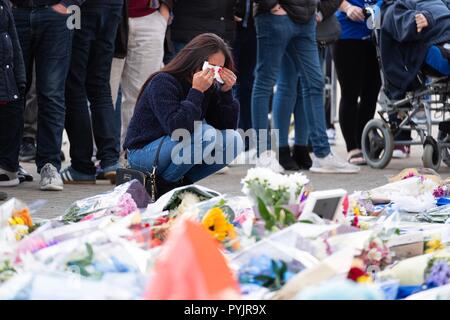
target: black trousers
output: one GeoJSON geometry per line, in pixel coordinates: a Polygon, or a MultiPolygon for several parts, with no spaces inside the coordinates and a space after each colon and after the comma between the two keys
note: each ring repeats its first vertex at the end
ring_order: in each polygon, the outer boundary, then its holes
{"type": "Polygon", "coordinates": [[[237,65],[238,75],[238,82],[236,88],[237,96],[240,102],[240,109],[239,128],[245,130],[252,129],[251,104],[251,100],[256,62],[256,32],[253,24],[253,20],[251,20],[247,28],[242,27],[239,23],[236,30],[236,37],[233,50],[234,55],[237,65]]]}
{"type": "Polygon", "coordinates": [[[380,70],[377,59],[375,46],[371,41],[361,40],[340,40],[335,43],[333,50],[333,56],[339,81],[341,88],[341,97],[339,115],[339,121],[348,151],[361,148],[362,133],[367,122],[371,120],[375,114],[377,101],[381,85],[380,70]]]}
{"type": "Polygon", "coordinates": [[[24,110],[23,105],[23,101],[16,101],[4,105],[0,105],[0,167],[5,170],[15,172],[18,170],[19,162],[18,158],[19,156],[19,151],[22,137],[23,127],[23,114],[24,110]]]}
{"type": "Polygon", "coordinates": [[[83,16],[81,29],[75,31],[72,49],[72,56],[70,69],[66,84],[66,120],[65,125],[70,143],[70,150],[71,164],[74,169],[83,173],[93,175],[96,171],[94,164],[91,160],[93,152],[93,145],[92,132],[97,146],[97,158],[101,161],[100,166],[104,168],[117,164],[119,159],[119,150],[117,146],[117,139],[114,118],[114,110],[111,93],[110,82],[111,67],[114,54],[114,46],[116,35],[121,18],[122,10],[122,5],[84,5],[82,9],[83,16]]]}

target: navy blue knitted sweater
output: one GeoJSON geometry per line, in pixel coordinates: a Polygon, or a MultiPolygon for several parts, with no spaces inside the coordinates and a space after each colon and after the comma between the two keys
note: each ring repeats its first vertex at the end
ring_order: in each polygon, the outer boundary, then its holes
{"type": "Polygon", "coordinates": [[[232,92],[221,92],[216,86],[212,86],[209,90],[204,93],[192,88],[190,84],[186,81],[178,79],[167,73],[160,73],[154,77],[144,90],[143,94],[137,103],[125,139],[124,149],[139,149],[165,135],[171,135],[175,129],[185,129],[194,132],[194,121],[205,121],[213,127],[220,130],[237,128],[239,112],[239,102],[233,98],[232,92]]]}

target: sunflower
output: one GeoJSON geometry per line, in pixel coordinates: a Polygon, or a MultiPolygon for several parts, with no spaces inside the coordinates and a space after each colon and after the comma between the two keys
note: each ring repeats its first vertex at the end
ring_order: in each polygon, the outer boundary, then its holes
{"type": "Polygon", "coordinates": [[[223,242],[228,238],[235,238],[236,235],[233,224],[229,223],[222,209],[216,207],[211,209],[210,209],[202,219],[202,224],[213,237],[219,241],[223,242]]]}

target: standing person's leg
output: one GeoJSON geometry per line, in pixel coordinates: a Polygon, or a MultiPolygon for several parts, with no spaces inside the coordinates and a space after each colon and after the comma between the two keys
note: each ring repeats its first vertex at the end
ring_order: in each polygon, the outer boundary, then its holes
{"type": "Polygon", "coordinates": [[[67,77],[65,90],[66,104],[66,119],[65,126],[70,143],[70,149],[71,167],[65,169],[60,173],[65,183],[95,183],[95,166],[91,159],[94,150],[92,135],[91,117],[88,105],[87,86],[89,63],[92,47],[97,33],[98,15],[89,7],[83,7],[83,16],[81,28],[74,33],[72,45],[72,53],[69,72],[67,77]]]}
{"type": "Polygon", "coordinates": [[[365,67],[363,64],[364,54],[364,43],[359,40],[338,40],[334,46],[334,58],[337,74],[341,89],[341,97],[339,114],[339,118],[341,130],[346,143],[347,151],[354,153],[349,156],[357,156],[360,151],[359,149],[360,143],[358,140],[358,101],[361,91],[361,87],[364,80],[363,75],[365,67]]]}
{"type": "Polygon", "coordinates": [[[32,80],[30,89],[26,97],[26,102],[24,114],[24,126],[22,144],[21,146],[19,160],[25,162],[35,160],[36,156],[36,144],[37,122],[38,109],[36,89],[35,72],[35,68],[33,63],[32,80]]]}
{"type": "Polygon", "coordinates": [[[36,40],[36,86],[39,109],[38,115],[37,152],[36,162],[38,171],[41,175],[40,190],[53,190],[58,191],[63,189],[63,183],[58,172],[61,167],[60,155],[65,116],[65,84],[70,64],[70,57],[73,31],[68,28],[66,23],[68,16],[55,11],[50,7],[35,10],[32,28],[40,35],[36,40]]]}
{"type": "Polygon", "coordinates": [[[240,109],[239,128],[245,131],[252,128],[251,107],[251,99],[256,62],[256,33],[253,26],[245,28],[241,26],[238,26],[235,43],[233,48],[238,72],[238,81],[236,90],[240,105],[240,109]]]}
{"type": "Polygon", "coordinates": [[[0,105],[0,187],[17,186],[19,183],[17,172],[19,168],[19,151],[23,128],[23,101],[19,100],[19,101],[9,103],[5,105],[0,105]]]}
{"type": "Polygon", "coordinates": [[[311,171],[319,173],[354,173],[359,172],[359,168],[351,165],[342,160],[331,152],[326,133],[325,117],[323,103],[323,96],[324,80],[319,57],[316,39],[316,22],[313,17],[309,23],[301,25],[296,24],[296,32],[297,36],[291,41],[288,47],[288,54],[291,55],[296,63],[300,75],[301,85],[304,91],[304,104],[309,126],[309,135],[315,157],[311,171]]]}
{"type": "Polygon", "coordinates": [[[312,161],[310,156],[309,137],[309,125],[308,118],[306,114],[307,111],[305,106],[308,93],[302,84],[305,83],[305,79],[302,78],[303,75],[300,73],[298,77],[299,80],[298,85],[298,96],[297,101],[294,108],[295,130],[295,136],[293,154],[293,158],[296,162],[300,169],[305,170],[309,170],[312,165],[312,161]]]}
{"type": "Polygon", "coordinates": [[[126,161],[125,156],[126,152],[123,149],[121,141],[122,119],[121,108],[122,110],[122,101],[123,97],[122,90],[120,86],[123,72],[125,64],[126,58],[124,59],[113,58],[111,69],[110,83],[112,96],[113,105],[115,106],[115,116],[116,140],[116,144],[119,149],[119,161],[122,165],[126,166],[126,161]]]}
{"type": "MultiPolygon", "coordinates": [[[[261,14],[255,17],[255,21],[257,37],[257,61],[254,85],[252,95],[252,124],[254,129],[257,130],[258,144],[258,156],[271,148],[269,134],[261,136],[259,130],[269,130],[269,125],[268,116],[271,96],[280,71],[281,63],[291,36],[290,23],[290,18],[287,16],[279,16],[268,13],[266,14],[261,14]]],[[[290,94],[295,96],[296,94],[292,92],[290,94]]]]}
{"type": "Polygon", "coordinates": [[[92,124],[95,141],[97,148],[97,160],[98,158],[105,177],[115,183],[115,179],[116,171],[119,166],[119,151],[116,146],[114,119],[114,109],[110,84],[111,67],[114,54],[114,44],[119,24],[121,19],[122,7],[119,5],[115,6],[109,5],[107,6],[95,6],[91,10],[95,11],[98,18],[98,23],[96,31],[96,38],[91,48],[87,73],[86,86],[88,97],[90,104],[92,124]]]}
{"type": "Polygon", "coordinates": [[[160,70],[164,54],[164,38],[167,26],[167,22],[163,16],[157,11],[152,14],[141,18],[130,18],[130,32],[127,56],[122,77],[121,85],[123,97],[122,102],[122,124],[121,145],[123,145],[131,118],[133,114],[136,101],[144,83],[152,73],[160,70]]]}
{"type": "MultiPolygon", "coordinates": [[[[296,171],[300,169],[297,164],[292,158],[288,140],[291,117],[297,101],[303,99],[299,91],[299,79],[295,64],[291,56],[285,54],[282,61],[280,72],[277,82],[277,91],[273,101],[273,106],[272,113],[274,128],[279,130],[279,161],[285,170],[294,170],[296,171]]],[[[298,130],[297,126],[294,130],[298,130]]]]}
{"type": "Polygon", "coordinates": [[[358,129],[357,134],[358,148],[361,149],[362,134],[365,126],[374,117],[381,85],[380,67],[379,66],[375,46],[371,41],[367,41],[364,43],[365,47],[365,54],[362,56],[366,59],[363,64],[365,68],[362,79],[362,84],[358,114],[358,124],[357,122],[358,129]]]}

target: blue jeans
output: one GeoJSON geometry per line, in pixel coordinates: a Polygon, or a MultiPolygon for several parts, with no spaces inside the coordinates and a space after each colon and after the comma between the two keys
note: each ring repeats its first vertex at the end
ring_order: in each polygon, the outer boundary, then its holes
{"type": "MultiPolygon", "coordinates": [[[[273,108],[274,114],[281,112],[280,105],[289,104],[292,113],[298,93],[298,85],[300,81],[303,98],[305,122],[309,125],[309,135],[315,155],[322,158],[331,153],[326,133],[325,116],[323,105],[324,78],[320,63],[316,39],[316,23],[313,17],[310,22],[303,24],[296,23],[287,16],[279,16],[268,13],[255,16],[258,48],[256,74],[252,99],[252,121],[255,129],[267,129],[270,98],[276,81],[284,74],[290,73],[294,84],[282,79],[280,87],[275,95],[273,108]],[[293,64],[296,68],[288,68],[293,64]]],[[[289,130],[284,125],[283,131],[289,130]]]]}
{"type": "Polygon", "coordinates": [[[65,83],[70,63],[71,49],[73,31],[66,26],[68,15],[57,13],[50,6],[36,8],[13,8],[14,17],[27,71],[27,92],[31,86],[33,61],[36,66],[36,88],[38,100],[37,156],[36,161],[38,172],[47,163],[51,163],[59,170],[61,166],[60,155],[65,116],[65,83]]]}
{"type": "Polygon", "coordinates": [[[81,29],[75,31],[73,42],[71,65],[66,84],[66,128],[70,142],[70,150],[71,164],[74,169],[83,173],[93,175],[97,171],[92,160],[93,148],[92,131],[97,147],[97,156],[103,169],[117,164],[119,159],[119,150],[117,146],[116,129],[114,123],[114,109],[112,99],[110,83],[111,67],[114,54],[115,39],[122,14],[122,5],[98,5],[85,3],[82,7],[82,20],[81,29]]]}
{"type": "MultiPolygon", "coordinates": [[[[288,139],[291,116],[294,112],[295,137],[294,145],[305,146],[310,145],[309,136],[309,126],[306,114],[306,103],[304,99],[307,95],[302,85],[303,81],[301,77],[295,71],[295,64],[291,57],[285,55],[283,62],[280,75],[277,82],[277,89],[279,93],[274,99],[273,118],[275,128],[280,129],[279,140],[280,147],[284,147],[288,146],[288,139]],[[287,93],[297,90],[297,96],[293,96],[287,93]]],[[[325,57],[325,48],[319,48],[319,59],[322,70],[324,69],[325,57]]],[[[327,111],[324,105],[325,113],[327,111]]]]}
{"type": "Polygon", "coordinates": [[[175,182],[185,177],[194,183],[209,176],[223,168],[236,158],[238,154],[242,152],[243,148],[242,138],[238,132],[233,130],[227,130],[219,131],[204,122],[202,126],[191,135],[188,140],[180,142],[172,140],[169,136],[159,138],[141,149],[128,150],[128,161],[131,167],[138,170],[151,172],[153,167],[157,150],[162,140],[164,139],[159,156],[159,164],[157,168],[156,174],[169,182],[175,182]],[[186,156],[187,161],[180,163],[180,157],[186,156]],[[219,161],[213,160],[214,156],[219,161]]]}

